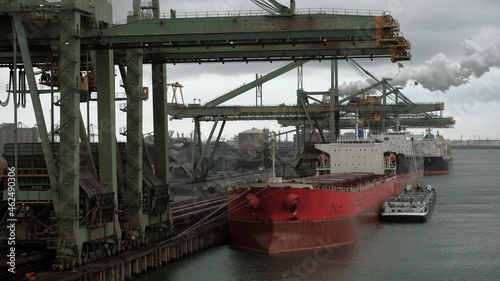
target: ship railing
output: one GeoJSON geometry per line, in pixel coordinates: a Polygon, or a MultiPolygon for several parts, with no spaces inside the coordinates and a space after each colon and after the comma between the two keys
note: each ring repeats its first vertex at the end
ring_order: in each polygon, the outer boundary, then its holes
{"type": "Polygon", "coordinates": [[[331,170],[330,169],[330,165],[329,161],[325,161],[321,162],[316,162],[316,168],[315,166],[316,174],[317,176],[323,174],[329,174],[331,170]]]}
{"type": "Polygon", "coordinates": [[[344,139],[342,140],[338,140],[337,143],[344,144],[360,144],[375,143],[375,140],[371,139],[356,139],[358,140],[350,139],[344,139]]]}

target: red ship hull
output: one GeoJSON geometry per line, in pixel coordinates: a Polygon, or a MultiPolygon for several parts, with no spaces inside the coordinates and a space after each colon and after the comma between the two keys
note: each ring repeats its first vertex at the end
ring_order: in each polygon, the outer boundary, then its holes
{"type": "Polygon", "coordinates": [[[301,221],[269,222],[253,222],[230,219],[229,223],[230,243],[231,247],[247,250],[251,250],[270,254],[274,254],[314,249],[318,248],[338,246],[356,241],[366,233],[377,223],[380,210],[380,205],[374,205],[374,206],[354,216],[344,218],[319,220],[301,221]]]}
{"type": "Polygon", "coordinates": [[[383,176],[343,174],[344,175],[329,175],[324,178],[306,178],[300,183],[282,183],[278,184],[260,183],[248,184],[247,188],[229,190],[229,231],[230,245],[234,248],[252,250],[272,254],[343,245],[358,240],[378,222],[381,205],[390,197],[400,193],[410,179],[415,183],[415,175],[407,174],[404,178],[398,177],[384,178],[383,176]],[[345,188],[334,181],[328,183],[327,177],[339,177],[346,182],[346,186],[357,186],[345,188]],[[294,208],[293,203],[297,203],[294,208]]]}

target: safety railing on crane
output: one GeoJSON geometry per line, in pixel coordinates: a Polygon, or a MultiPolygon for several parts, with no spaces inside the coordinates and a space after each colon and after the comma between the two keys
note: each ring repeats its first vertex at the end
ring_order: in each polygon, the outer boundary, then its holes
{"type": "MultiPolygon", "coordinates": [[[[159,19],[192,18],[207,18],[230,17],[264,16],[273,15],[268,12],[263,10],[238,10],[234,11],[207,11],[185,12],[180,12],[159,13],[159,19]]],[[[389,15],[391,12],[380,10],[356,9],[325,8],[302,8],[295,11],[295,15],[308,15],[321,14],[338,15],[361,16],[382,16],[389,15]]],[[[116,25],[126,24],[128,20],[124,19],[113,23],[116,25]]]]}

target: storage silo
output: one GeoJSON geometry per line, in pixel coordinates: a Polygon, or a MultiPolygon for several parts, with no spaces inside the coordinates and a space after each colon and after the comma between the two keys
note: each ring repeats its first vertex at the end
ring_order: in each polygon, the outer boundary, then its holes
{"type": "Polygon", "coordinates": [[[265,143],[269,143],[269,130],[267,129],[262,130],[254,128],[239,133],[238,138],[238,148],[242,149],[249,148],[249,149],[262,148],[264,142],[265,143]]]}
{"type": "MultiPolygon", "coordinates": [[[[30,128],[26,127],[17,127],[17,139],[18,143],[36,143],[40,142],[39,134],[38,132],[38,128],[34,127],[30,128]]],[[[15,143],[15,137],[14,139],[15,134],[16,124],[14,123],[2,123],[0,126],[0,153],[4,152],[3,147],[5,143],[15,143]]]]}

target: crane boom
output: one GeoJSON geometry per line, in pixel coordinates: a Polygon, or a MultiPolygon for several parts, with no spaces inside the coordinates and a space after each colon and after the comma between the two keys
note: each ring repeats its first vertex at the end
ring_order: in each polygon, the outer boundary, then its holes
{"type": "Polygon", "coordinates": [[[260,7],[264,10],[271,14],[290,15],[296,14],[295,13],[295,1],[293,0],[290,1],[290,8],[286,6],[281,4],[274,0],[250,0],[254,3],[260,7]]]}

